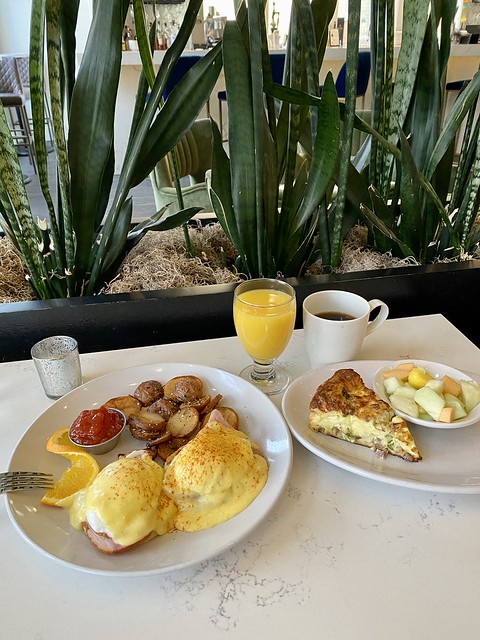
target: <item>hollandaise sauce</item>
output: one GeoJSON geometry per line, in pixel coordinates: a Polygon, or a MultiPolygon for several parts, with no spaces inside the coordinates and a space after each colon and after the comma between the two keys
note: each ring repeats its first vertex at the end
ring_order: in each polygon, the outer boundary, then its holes
{"type": "Polygon", "coordinates": [[[191,532],[209,528],[224,522],[244,510],[258,495],[266,483],[268,472],[268,466],[264,457],[255,452],[252,443],[244,433],[217,422],[211,422],[192,440],[183,447],[170,462],[165,465],[164,487],[167,494],[177,505],[178,511],[175,521],[175,528],[181,531],[191,532]]]}
{"type": "Polygon", "coordinates": [[[97,533],[105,533],[116,543],[126,548],[152,534],[162,535],[172,529],[176,510],[175,506],[162,490],[163,470],[158,464],[147,457],[141,459],[133,457],[123,457],[106,466],[98,475],[89,487],[79,492],[70,510],[70,523],[75,528],[80,530],[85,522],[97,533]]]}

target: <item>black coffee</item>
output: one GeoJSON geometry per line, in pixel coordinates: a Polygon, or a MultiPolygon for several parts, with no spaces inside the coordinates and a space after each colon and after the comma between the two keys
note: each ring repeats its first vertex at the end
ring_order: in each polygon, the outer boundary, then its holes
{"type": "Polygon", "coordinates": [[[317,317],[330,320],[340,321],[351,320],[355,319],[355,317],[349,314],[343,312],[329,311],[321,312],[313,315],[317,317]]]}

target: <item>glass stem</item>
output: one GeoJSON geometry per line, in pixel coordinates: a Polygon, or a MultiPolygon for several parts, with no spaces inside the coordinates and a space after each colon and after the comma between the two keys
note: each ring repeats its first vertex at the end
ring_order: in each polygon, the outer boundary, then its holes
{"type": "Polygon", "coordinates": [[[260,382],[270,382],[274,380],[276,376],[275,370],[273,366],[273,361],[267,362],[260,362],[253,360],[253,368],[251,372],[251,377],[253,381],[260,382]]]}

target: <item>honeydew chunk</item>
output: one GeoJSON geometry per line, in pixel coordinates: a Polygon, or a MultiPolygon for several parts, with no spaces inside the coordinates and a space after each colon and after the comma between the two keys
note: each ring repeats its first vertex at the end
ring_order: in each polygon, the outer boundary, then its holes
{"type": "Polygon", "coordinates": [[[429,387],[425,386],[416,391],[414,398],[415,402],[419,404],[434,420],[438,421],[441,410],[443,409],[446,403],[444,398],[429,387]]]}
{"type": "Polygon", "coordinates": [[[434,418],[422,408],[420,406],[419,409],[419,419],[426,421],[435,422],[434,418]]]}
{"type": "Polygon", "coordinates": [[[438,420],[439,422],[448,423],[452,422],[453,420],[454,409],[451,407],[445,406],[441,411],[438,420]]]}
{"type": "Polygon", "coordinates": [[[418,418],[418,406],[415,401],[411,399],[404,396],[398,395],[395,393],[390,396],[389,400],[393,408],[414,418],[418,418]]]}
{"type": "Polygon", "coordinates": [[[440,395],[444,393],[445,392],[444,388],[444,384],[442,380],[432,379],[426,382],[425,386],[429,387],[434,390],[434,391],[440,395]]]}
{"type": "Polygon", "coordinates": [[[476,381],[472,380],[467,381],[465,380],[460,380],[461,390],[461,396],[466,410],[468,414],[480,401],[480,387],[476,381]]]}
{"type": "Polygon", "coordinates": [[[453,420],[457,420],[466,416],[467,414],[464,406],[460,400],[454,395],[450,393],[445,393],[444,396],[446,402],[446,406],[453,409],[453,420]]]}
{"type": "Polygon", "coordinates": [[[444,387],[444,393],[449,393],[457,397],[461,394],[461,384],[447,375],[444,375],[442,379],[444,387]]]}
{"type": "Polygon", "coordinates": [[[386,378],[384,381],[384,387],[387,394],[390,395],[395,392],[398,388],[402,386],[402,382],[396,377],[392,377],[386,378]]]}
{"type": "Polygon", "coordinates": [[[400,396],[402,396],[413,400],[416,392],[416,389],[411,386],[407,384],[402,385],[396,389],[395,393],[400,396]]]}
{"type": "Polygon", "coordinates": [[[396,368],[391,370],[383,372],[383,377],[386,379],[393,377],[397,378],[400,380],[407,380],[409,375],[409,371],[405,369],[402,369],[396,368]]]}

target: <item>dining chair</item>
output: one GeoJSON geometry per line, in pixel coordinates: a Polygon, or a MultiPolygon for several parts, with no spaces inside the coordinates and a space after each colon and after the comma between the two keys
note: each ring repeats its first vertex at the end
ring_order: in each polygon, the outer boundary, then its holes
{"type": "MultiPolygon", "coordinates": [[[[15,61],[25,97],[27,103],[30,99],[30,87],[29,64],[29,58],[26,54],[21,56],[15,56],[15,61]]],[[[50,105],[45,93],[44,94],[45,126],[47,127],[50,143],[47,144],[47,152],[50,153],[53,149],[53,129],[50,105]]],[[[20,148],[19,155],[27,155],[27,150],[23,151],[20,148]]],[[[32,118],[29,116],[29,122],[32,129],[33,127],[32,118]]]]}
{"type": "Polygon", "coordinates": [[[27,112],[25,105],[25,97],[20,76],[18,70],[14,57],[6,56],[0,58],[0,99],[8,115],[9,125],[13,141],[17,148],[22,146],[27,149],[30,162],[36,174],[37,171],[32,133],[27,112]]]}
{"type": "MultiPolygon", "coordinates": [[[[212,211],[208,190],[205,179],[206,172],[212,167],[212,125],[209,117],[196,120],[186,134],[177,144],[174,150],[176,156],[178,175],[180,179],[187,183],[181,187],[184,204],[186,208],[195,206],[202,207],[207,213],[212,211]]],[[[167,156],[159,161],[150,175],[157,212],[166,204],[170,204],[169,213],[175,212],[180,209],[174,182],[174,176],[169,157],[167,156]]]]}
{"type": "Polygon", "coordinates": [[[448,104],[446,104],[450,96],[453,96],[455,101],[462,90],[470,83],[471,79],[462,79],[458,80],[452,81],[446,83],[445,88],[446,97],[445,104],[445,111],[448,104]]]}
{"type": "MultiPolygon", "coordinates": [[[[285,52],[271,52],[269,56],[271,66],[272,78],[273,82],[281,84],[283,82],[283,78],[285,62],[285,52]]],[[[219,108],[219,129],[223,137],[223,122],[222,103],[227,103],[227,93],[225,89],[217,93],[218,104],[219,108]]],[[[222,140],[226,142],[226,139],[222,140]]]]}

